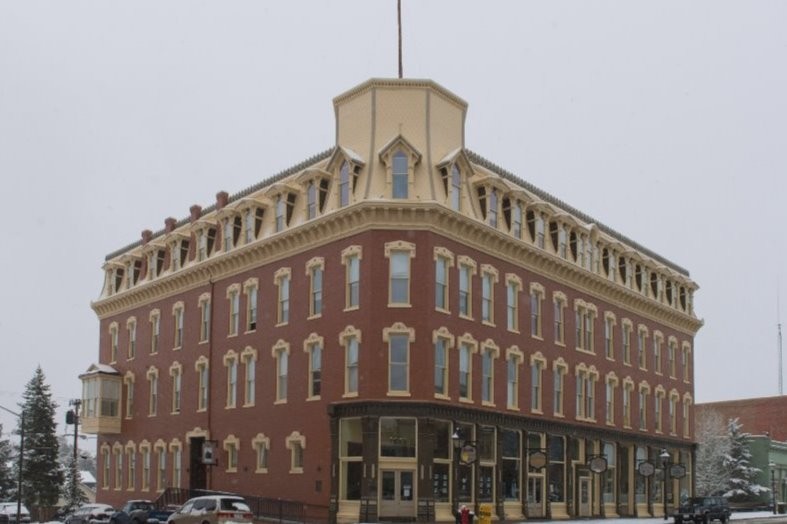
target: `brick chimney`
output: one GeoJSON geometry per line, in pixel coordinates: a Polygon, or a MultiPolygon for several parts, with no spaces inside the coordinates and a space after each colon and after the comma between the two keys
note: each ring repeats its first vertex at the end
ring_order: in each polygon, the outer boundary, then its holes
{"type": "Polygon", "coordinates": [[[190,221],[193,222],[197,221],[201,216],[202,211],[202,207],[199,204],[195,204],[190,207],[190,221]]]}
{"type": "Polygon", "coordinates": [[[224,208],[227,204],[229,195],[226,191],[221,191],[216,194],[216,209],[219,211],[224,208]]]}

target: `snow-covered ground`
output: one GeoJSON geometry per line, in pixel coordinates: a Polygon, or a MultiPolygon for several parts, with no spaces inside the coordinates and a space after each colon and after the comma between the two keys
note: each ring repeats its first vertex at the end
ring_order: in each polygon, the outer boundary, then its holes
{"type": "MultiPolygon", "coordinates": [[[[657,518],[647,518],[591,519],[584,519],[569,521],[560,520],[552,522],[559,523],[567,523],[574,522],[578,524],[662,524],[666,522],[670,524],[674,524],[672,517],[665,521],[661,516],[657,518]]],[[[749,520],[771,519],[772,518],[776,521],[787,521],[787,515],[781,514],[776,516],[771,512],[736,512],[731,514],[731,520],[734,520],[743,522],[749,520]]],[[[518,524],[528,524],[524,521],[518,524]]]]}

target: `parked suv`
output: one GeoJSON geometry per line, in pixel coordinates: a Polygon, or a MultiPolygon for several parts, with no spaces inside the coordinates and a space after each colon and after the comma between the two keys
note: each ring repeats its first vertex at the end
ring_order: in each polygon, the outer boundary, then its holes
{"type": "Polygon", "coordinates": [[[681,524],[685,521],[692,521],[699,523],[707,524],[713,520],[719,520],[723,524],[728,522],[730,515],[728,500],[720,496],[714,496],[710,497],[691,497],[681,504],[678,510],[674,515],[675,524],[681,524]]]}
{"type": "Polygon", "coordinates": [[[212,495],[193,498],[189,500],[176,512],[168,517],[167,524],[251,524],[253,520],[253,515],[248,505],[242,497],[229,495],[212,495]]]}

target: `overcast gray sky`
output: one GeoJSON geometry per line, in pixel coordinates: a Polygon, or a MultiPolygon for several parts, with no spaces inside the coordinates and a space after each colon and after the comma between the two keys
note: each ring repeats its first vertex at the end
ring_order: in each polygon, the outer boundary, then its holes
{"type": "MultiPolygon", "coordinates": [[[[41,365],[61,406],[81,394],[78,375],[97,359],[98,323],[89,303],[99,295],[104,255],[139,239],[142,229],[159,230],[167,216],[184,218],[191,204],[211,205],[218,191],[236,192],[334,145],[332,97],[371,77],[396,77],[396,0],[318,1],[70,1],[0,0],[0,211],[6,234],[0,258],[0,404],[14,409],[37,364],[41,365]]],[[[433,79],[468,101],[467,147],[688,269],[701,287],[694,305],[706,324],[695,339],[696,398],[698,402],[778,394],[776,290],[787,280],[785,177],[787,171],[787,1],[516,1],[403,0],[404,76],[433,79]]],[[[16,424],[12,417],[0,412],[6,431],[16,424]]]]}

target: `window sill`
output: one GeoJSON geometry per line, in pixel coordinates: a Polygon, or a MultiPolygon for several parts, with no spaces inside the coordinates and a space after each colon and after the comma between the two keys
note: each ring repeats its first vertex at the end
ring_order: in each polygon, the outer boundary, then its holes
{"type": "Polygon", "coordinates": [[[520,334],[520,332],[518,328],[507,328],[507,331],[511,333],[520,334]]]}
{"type": "Polygon", "coordinates": [[[542,336],[534,334],[531,334],[531,338],[541,341],[543,341],[543,340],[542,336]]]}
{"type": "Polygon", "coordinates": [[[291,474],[303,474],[303,468],[292,468],[294,469],[290,469],[289,472],[291,474]]]}
{"type": "Polygon", "coordinates": [[[487,407],[495,407],[496,405],[494,402],[490,401],[482,401],[482,406],[487,407]]]}
{"type": "Polygon", "coordinates": [[[274,401],[274,405],[286,404],[287,403],[287,399],[281,399],[274,401]]]}
{"type": "Polygon", "coordinates": [[[435,311],[444,314],[449,315],[451,314],[450,310],[438,307],[435,307],[435,311]]]}
{"type": "Polygon", "coordinates": [[[177,351],[181,350],[182,346],[177,346],[172,348],[173,351],[177,351]]]}
{"type": "Polygon", "coordinates": [[[607,421],[606,424],[606,426],[611,427],[615,427],[615,423],[613,422],[607,421]]]}
{"type": "Polygon", "coordinates": [[[253,402],[249,403],[244,403],[242,406],[242,408],[250,408],[255,407],[255,403],[253,402]]]}
{"type": "Polygon", "coordinates": [[[580,347],[577,347],[574,349],[578,352],[590,355],[595,355],[594,351],[585,349],[580,347]]]}
{"type": "Polygon", "coordinates": [[[540,409],[531,409],[531,414],[538,415],[543,415],[543,411],[540,409]]]}
{"type": "MultiPolygon", "coordinates": [[[[228,333],[227,336],[228,340],[230,338],[235,338],[239,335],[238,334],[237,332],[233,333],[228,333]]],[[[207,340],[205,341],[200,341],[200,344],[209,342],[207,340]]]]}
{"type": "Polygon", "coordinates": [[[234,405],[225,405],[224,409],[227,410],[235,409],[237,406],[233,404],[234,405]]]}
{"type": "Polygon", "coordinates": [[[349,393],[344,393],[342,396],[342,398],[356,398],[358,397],[358,393],[356,392],[353,392],[349,393]]]}
{"type": "Polygon", "coordinates": [[[411,393],[408,391],[388,391],[386,396],[393,397],[411,397],[411,393]]]}
{"type": "Polygon", "coordinates": [[[474,404],[474,401],[470,398],[464,398],[460,397],[459,400],[460,403],[470,404],[474,404]]]}
{"type": "Polygon", "coordinates": [[[493,321],[483,320],[482,321],[482,325],[484,325],[490,327],[496,327],[495,323],[493,321]]]}
{"type": "Polygon", "coordinates": [[[410,308],[413,306],[409,303],[390,303],[389,301],[388,306],[390,308],[410,308]]]}
{"type": "Polygon", "coordinates": [[[319,401],[321,400],[321,396],[317,395],[319,396],[314,396],[308,397],[306,398],[306,402],[310,402],[319,401]]]}
{"type": "Polygon", "coordinates": [[[554,413],[553,415],[554,417],[563,419],[565,418],[565,414],[561,413],[554,413]]]}
{"type": "Polygon", "coordinates": [[[560,347],[564,347],[565,349],[566,345],[564,341],[563,341],[556,340],[554,344],[560,347]]]}
{"type": "Polygon", "coordinates": [[[268,469],[266,468],[259,468],[255,470],[256,475],[257,474],[266,474],[268,473],[268,469]]]}
{"type": "Polygon", "coordinates": [[[359,305],[355,305],[353,306],[345,307],[343,311],[346,312],[355,311],[360,309],[360,307],[359,305]]]}
{"type": "Polygon", "coordinates": [[[286,326],[290,323],[287,321],[283,322],[279,322],[273,327],[281,327],[286,326]]]}
{"type": "Polygon", "coordinates": [[[322,317],[322,313],[318,313],[318,314],[309,315],[307,318],[307,320],[311,320],[318,319],[322,317]]]}
{"type": "Polygon", "coordinates": [[[434,396],[435,399],[449,401],[451,400],[451,397],[447,395],[438,393],[435,393],[434,396]]]}
{"type": "Polygon", "coordinates": [[[256,328],[252,328],[244,331],[244,335],[252,334],[256,332],[256,328]]]}
{"type": "Polygon", "coordinates": [[[521,409],[517,406],[515,406],[509,405],[505,408],[510,411],[514,411],[519,412],[520,410],[521,409]]]}
{"type": "Polygon", "coordinates": [[[171,410],[170,415],[178,415],[182,412],[178,411],[172,411],[171,410]]]}
{"type": "Polygon", "coordinates": [[[459,317],[461,319],[462,319],[470,321],[474,321],[474,317],[471,315],[461,314],[460,312],[459,317]]]}

